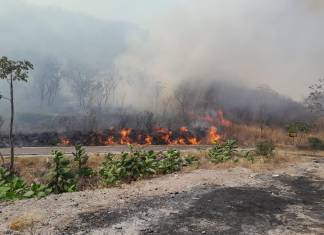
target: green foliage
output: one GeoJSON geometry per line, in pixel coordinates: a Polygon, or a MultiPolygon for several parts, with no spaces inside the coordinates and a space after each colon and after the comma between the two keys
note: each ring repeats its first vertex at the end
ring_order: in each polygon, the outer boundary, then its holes
{"type": "Polygon", "coordinates": [[[180,152],[175,150],[170,150],[164,153],[158,153],[158,154],[153,151],[148,151],[134,150],[132,147],[130,152],[125,152],[120,156],[115,155],[110,153],[111,154],[106,155],[105,160],[101,169],[99,172],[104,184],[116,184],[122,181],[131,181],[136,180],[140,178],[151,176],[157,174],[168,174],[180,170],[184,164],[184,160],[180,157],[180,152]]]}
{"type": "Polygon", "coordinates": [[[189,155],[185,157],[184,160],[184,165],[189,166],[187,165],[192,165],[192,164],[200,162],[199,161],[199,160],[196,156],[190,155],[189,155]]]}
{"type": "Polygon", "coordinates": [[[158,168],[160,173],[164,174],[168,174],[178,171],[182,168],[183,164],[183,160],[180,156],[180,152],[176,150],[169,150],[161,156],[160,160],[158,162],[158,168]]]}
{"type": "Polygon", "coordinates": [[[255,159],[254,153],[251,151],[246,151],[245,153],[244,151],[243,158],[247,160],[248,161],[252,161],[250,162],[254,163],[255,159]]]}
{"type": "Polygon", "coordinates": [[[78,176],[82,176],[87,177],[91,176],[94,173],[92,169],[88,167],[86,167],[89,157],[86,152],[86,149],[79,144],[75,146],[75,152],[72,153],[74,157],[74,161],[76,161],[78,165],[78,173],[77,171],[78,176]]]}
{"type": "Polygon", "coordinates": [[[256,145],[256,154],[262,156],[269,157],[273,156],[275,148],[275,146],[272,141],[268,140],[261,140],[263,141],[259,141],[256,145]]]}
{"type": "Polygon", "coordinates": [[[49,181],[49,186],[55,194],[56,193],[71,192],[76,191],[76,185],[75,183],[73,174],[70,167],[70,161],[64,157],[64,154],[60,151],[56,150],[52,152],[54,156],[52,166],[48,175],[49,181]]]}
{"type": "Polygon", "coordinates": [[[309,132],[311,128],[309,124],[304,122],[293,122],[287,125],[287,129],[288,133],[292,134],[295,133],[307,133],[309,132]]]}
{"type": "Polygon", "coordinates": [[[220,163],[225,162],[231,160],[235,160],[234,157],[237,151],[237,144],[235,140],[227,140],[226,142],[222,143],[218,143],[213,146],[208,152],[208,156],[211,162],[216,163],[220,163]]]}
{"type": "Polygon", "coordinates": [[[49,194],[52,191],[45,185],[33,183],[31,186],[28,186],[24,180],[20,177],[13,175],[6,169],[2,167],[0,167],[0,200],[14,200],[27,198],[38,197],[43,197],[49,194]]]}
{"type": "Polygon", "coordinates": [[[311,137],[309,138],[308,139],[309,145],[311,149],[316,150],[324,150],[324,142],[320,139],[316,137],[311,137]]]}

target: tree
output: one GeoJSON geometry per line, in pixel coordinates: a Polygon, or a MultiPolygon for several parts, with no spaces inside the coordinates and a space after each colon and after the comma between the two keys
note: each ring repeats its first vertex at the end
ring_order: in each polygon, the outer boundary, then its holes
{"type": "MultiPolygon", "coordinates": [[[[9,98],[11,111],[10,122],[9,140],[10,144],[11,151],[10,158],[10,171],[13,172],[14,168],[14,142],[13,136],[14,114],[14,87],[13,85],[14,81],[22,81],[27,82],[29,70],[33,70],[33,64],[30,62],[26,60],[22,61],[18,60],[17,61],[8,59],[7,57],[1,57],[0,62],[0,79],[9,81],[10,91],[10,96],[9,98]]],[[[3,98],[2,95],[1,98],[3,98]]]]}
{"type": "Polygon", "coordinates": [[[310,86],[309,89],[311,90],[309,95],[306,99],[305,102],[307,107],[312,111],[318,113],[322,113],[324,110],[324,79],[319,79],[318,82],[310,86]]]}

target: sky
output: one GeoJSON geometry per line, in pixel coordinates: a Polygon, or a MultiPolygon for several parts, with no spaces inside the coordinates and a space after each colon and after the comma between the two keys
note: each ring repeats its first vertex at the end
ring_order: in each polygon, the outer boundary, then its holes
{"type": "Polygon", "coordinates": [[[133,0],[96,0],[92,1],[78,0],[23,0],[28,3],[40,5],[60,7],[60,8],[89,15],[101,19],[108,20],[112,20],[125,21],[140,25],[144,27],[149,25],[156,16],[164,14],[172,9],[178,5],[185,3],[185,0],[157,0],[159,1],[151,0],[139,0],[141,1],[133,0]]]}
{"type": "MultiPolygon", "coordinates": [[[[5,19],[17,19],[27,12],[32,16],[37,15],[37,20],[28,25],[28,16],[16,22],[27,37],[27,41],[33,38],[33,43],[25,43],[23,47],[27,52],[34,51],[55,54],[55,51],[68,51],[69,46],[74,49],[68,52],[76,58],[80,58],[80,54],[91,54],[92,61],[101,50],[98,46],[105,47],[105,51],[111,51],[118,47],[108,60],[130,77],[142,77],[151,81],[160,82],[171,89],[185,79],[208,80],[212,79],[227,80],[253,87],[267,85],[283,94],[298,100],[303,100],[307,95],[309,86],[318,79],[324,77],[324,10],[324,0],[232,0],[111,0],[0,0],[0,14],[5,19]],[[136,28],[137,35],[118,32],[114,28],[104,35],[100,35],[105,29],[104,24],[113,22],[126,22],[125,31],[130,32],[129,28],[136,28]],[[69,15],[79,16],[83,20],[63,21],[69,15]],[[47,35],[38,35],[43,26],[47,35]],[[14,2],[17,4],[7,10],[8,3],[14,2]],[[88,51],[84,51],[85,41],[89,47],[88,51]],[[87,31],[91,28],[97,28],[88,35],[87,31]],[[80,38],[85,38],[84,43],[80,43],[80,38]],[[126,42],[122,46],[115,42],[126,42]],[[57,15],[57,24],[54,20],[57,15]],[[86,22],[91,22],[84,27],[86,22]],[[39,36],[42,41],[37,41],[39,36]]],[[[5,28],[6,40],[0,38],[0,54],[4,48],[13,50],[17,36],[13,30],[5,28]]]]}

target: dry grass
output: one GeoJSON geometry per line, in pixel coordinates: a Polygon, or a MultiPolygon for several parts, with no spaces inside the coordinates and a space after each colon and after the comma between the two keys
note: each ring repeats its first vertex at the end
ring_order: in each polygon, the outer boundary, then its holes
{"type": "Polygon", "coordinates": [[[32,212],[13,218],[9,223],[9,227],[11,230],[18,231],[25,231],[25,232],[29,231],[30,234],[33,234],[34,228],[36,225],[36,224],[41,222],[43,218],[43,215],[38,212],[32,212]]]}
{"type": "Polygon", "coordinates": [[[301,136],[298,138],[294,138],[290,137],[285,129],[268,127],[263,127],[261,130],[260,126],[252,125],[240,125],[234,124],[225,130],[224,137],[226,139],[233,139],[237,140],[240,145],[245,146],[253,146],[258,140],[263,139],[267,139],[272,140],[272,142],[278,145],[290,145],[303,144],[307,142],[308,136],[301,136]]]}

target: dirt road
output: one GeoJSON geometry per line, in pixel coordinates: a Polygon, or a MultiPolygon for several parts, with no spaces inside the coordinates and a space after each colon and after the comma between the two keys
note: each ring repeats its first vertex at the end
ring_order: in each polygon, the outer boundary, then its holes
{"type": "Polygon", "coordinates": [[[0,204],[1,209],[0,220],[0,233],[13,234],[130,234],[274,234],[324,234],[324,158],[308,158],[307,162],[301,162],[296,165],[291,165],[287,168],[256,174],[247,169],[240,168],[212,170],[201,169],[188,173],[175,174],[152,179],[139,181],[129,185],[123,185],[119,188],[112,188],[50,196],[39,200],[34,199],[0,204]],[[28,221],[22,226],[16,226],[22,221],[28,221]],[[8,228],[22,230],[22,232],[14,232],[8,228]]]}

